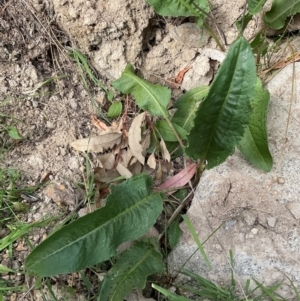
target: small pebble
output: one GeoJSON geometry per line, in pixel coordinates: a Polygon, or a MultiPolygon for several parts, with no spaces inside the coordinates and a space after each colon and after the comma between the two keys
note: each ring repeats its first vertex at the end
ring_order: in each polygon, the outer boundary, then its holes
{"type": "Polygon", "coordinates": [[[280,184],[284,184],[285,183],[285,179],[284,178],[278,177],[277,179],[277,183],[280,184]]]}
{"type": "Polygon", "coordinates": [[[274,228],[272,227],[276,227],[275,226],[277,219],[273,217],[268,217],[267,220],[268,226],[274,228]]]}
{"type": "Polygon", "coordinates": [[[256,235],[258,233],[258,229],[256,228],[252,228],[251,231],[252,234],[256,235]]]}

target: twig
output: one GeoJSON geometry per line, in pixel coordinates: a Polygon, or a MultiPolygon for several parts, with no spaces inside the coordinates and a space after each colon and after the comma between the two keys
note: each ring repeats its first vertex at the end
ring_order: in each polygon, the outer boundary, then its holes
{"type": "Polygon", "coordinates": [[[6,9],[11,3],[12,1],[13,3],[13,0],[9,0],[4,6],[1,11],[0,14],[3,14],[6,9]]]}
{"type": "Polygon", "coordinates": [[[176,209],[168,221],[166,226],[163,232],[159,235],[158,239],[161,240],[161,239],[164,235],[166,231],[171,224],[180,213],[186,206],[190,201],[190,198],[194,196],[194,190],[192,190],[188,195],[181,203],[176,209]]]}

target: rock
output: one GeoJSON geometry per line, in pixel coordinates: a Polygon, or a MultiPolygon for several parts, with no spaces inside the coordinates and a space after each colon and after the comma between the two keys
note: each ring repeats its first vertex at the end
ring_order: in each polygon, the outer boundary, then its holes
{"type": "MultiPolygon", "coordinates": [[[[300,102],[296,100],[290,102],[292,94],[291,82],[295,79],[295,87],[300,87],[300,78],[293,75],[293,68],[291,64],[278,73],[269,83],[267,87],[271,94],[267,123],[269,136],[269,145],[274,161],[273,170],[269,173],[265,173],[257,169],[248,163],[238,151],[224,163],[213,169],[204,172],[188,213],[190,219],[199,235],[200,241],[204,241],[215,229],[220,228],[205,244],[204,248],[214,268],[210,272],[199,253],[190,259],[185,268],[189,269],[204,277],[209,277],[219,283],[230,284],[229,249],[234,255],[236,277],[243,285],[247,279],[253,277],[267,285],[282,281],[282,277],[278,271],[289,276],[296,285],[300,287],[300,230],[300,214],[299,193],[300,147],[299,132],[300,102]],[[292,105],[287,137],[285,136],[290,106],[292,105]],[[216,244],[222,245],[223,252],[216,252],[216,244]]],[[[192,253],[197,248],[186,226],[182,224],[183,235],[177,247],[172,252],[169,257],[170,266],[174,269],[179,268],[192,253]]],[[[295,63],[295,75],[300,74],[300,63],[295,63]]],[[[283,294],[287,296],[288,292],[284,290],[283,294]]]]}
{"type": "Polygon", "coordinates": [[[267,223],[269,227],[274,228],[276,223],[277,219],[273,217],[267,217],[267,223]]]}
{"type": "Polygon", "coordinates": [[[252,230],[251,228],[251,232],[254,236],[255,235],[258,233],[258,229],[257,228],[253,228],[252,230]]]}
{"type": "Polygon", "coordinates": [[[49,198],[53,200],[57,205],[62,206],[67,206],[74,205],[76,202],[75,195],[67,186],[60,184],[62,185],[56,184],[50,184],[45,190],[45,195],[49,198]]]}
{"type": "Polygon", "coordinates": [[[294,217],[296,219],[300,219],[300,204],[297,202],[291,202],[293,203],[288,203],[286,206],[286,207],[291,213],[294,217]]]}

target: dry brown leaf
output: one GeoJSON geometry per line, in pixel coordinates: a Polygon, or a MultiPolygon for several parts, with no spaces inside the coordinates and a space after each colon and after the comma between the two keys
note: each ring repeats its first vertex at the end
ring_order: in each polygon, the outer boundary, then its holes
{"type": "Polygon", "coordinates": [[[98,128],[100,131],[102,136],[102,134],[110,133],[115,132],[116,132],[120,133],[122,129],[123,123],[121,118],[119,122],[113,122],[111,126],[107,126],[104,122],[98,119],[93,115],[91,117],[92,124],[98,128]]]}
{"type": "Polygon", "coordinates": [[[98,167],[94,169],[94,179],[96,183],[106,183],[112,181],[117,178],[119,177],[119,173],[115,170],[107,171],[105,169],[98,167]]]}
{"type": "Polygon", "coordinates": [[[143,164],[144,164],[145,160],[145,158],[143,154],[143,147],[140,143],[141,139],[141,126],[143,122],[145,114],[145,112],[140,114],[134,118],[130,127],[128,135],[128,143],[132,153],[135,158],[139,159],[137,160],[143,164]]]}
{"type": "Polygon", "coordinates": [[[155,169],[156,167],[156,161],[154,153],[154,151],[149,157],[147,161],[147,164],[150,168],[155,169]]]}
{"type": "Polygon", "coordinates": [[[93,115],[91,115],[91,120],[93,125],[97,127],[101,132],[107,130],[107,126],[103,121],[99,120],[93,115]]]}
{"type": "Polygon", "coordinates": [[[161,181],[163,177],[163,174],[160,159],[158,162],[158,167],[156,173],[156,177],[155,177],[157,181],[161,181]]]}
{"type": "Polygon", "coordinates": [[[164,140],[161,140],[160,143],[160,148],[162,155],[163,159],[169,162],[171,161],[171,157],[169,151],[168,151],[165,143],[164,140]]]}
{"type": "Polygon", "coordinates": [[[124,149],[122,150],[121,151],[121,156],[122,160],[121,163],[126,167],[128,167],[132,157],[133,157],[132,153],[130,149],[124,149]]]}
{"type": "Polygon", "coordinates": [[[121,142],[118,146],[118,147],[113,150],[113,153],[114,155],[118,155],[120,151],[121,150],[128,147],[128,139],[123,135],[121,142]]]}
{"type": "Polygon", "coordinates": [[[140,162],[136,161],[134,164],[130,165],[128,169],[129,169],[132,174],[137,174],[141,173],[142,169],[142,164],[140,162]]]}
{"type": "Polygon", "coordinates": [[[142,144],[143,149],[143,153],[142,153],[144,157],[145,157],[147,153],[147,149],[149,148],[151,141],[150,132],[148,132],[141,144],[142,144]]]}
{"type": "Polygon", "coordinates": [[[111,170],[114,166],[115,160],[115,156],[111,153],[106,153],[98,156],[99,164],[103,165],[101,166],[99,166],[108,170],[111,170]]]}
{"type": "Polygon", "coordinates": [[[115,133],[110,133],[99,135],[101,136],[96,136],[88,138],[79,139],[71,143],[71,146],[75,149],[82,152],[86,151],[91,152],[103,152],[103,151],[113,147],[115,145],[119,143],[120,143],[122,134],[121,133],[117,133],[113,132],[115,133]]]}
{"type": "MultiPolygon", "coordinates": [[[[157,187],[157,190],[164,190],[172,188],[176,188],[181,187],[187,184],[192,178],[195,174],[197,169],[197,163],[192,163],[182,170],[179,173],[172,177],[168,179],[163,183],[157,187]]],[[[175,192],[177,190],[175,189],[173,190],[175,191],[171,191],[167,194],[171,194],[175,192]]]]}
{"type": "Polygon", "coordinates": [[[123,165],[120,163],[118,163],[117,167],[116,165],[116,170],[118,171],[120,175],[125,176],[128,180],[128,178],[132,177],[132,173],[123,165]]]}

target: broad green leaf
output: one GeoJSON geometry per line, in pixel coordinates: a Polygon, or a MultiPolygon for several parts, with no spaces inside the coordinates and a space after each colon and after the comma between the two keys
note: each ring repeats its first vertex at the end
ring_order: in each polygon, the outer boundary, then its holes
{"type": "Polygon", "coordinates": [[[179,218],[176,218],[171,224],[168,230],[168,241],[171,248],[174,248],[177,244],[181,236],[182,232],[182,231],[179,225],[179,218]]]}
{"type": "Polygon", "coordinates": [[[266,126],[266,117],[270,95],[268,91],[263,89],[261,82],[258,78],[257,81],[254,98],[252,103],[253,111],[249,124],[245,130],[244,136],[238,145],[238,148],[245,157],[248,160],[257,167],[267,172],[271,170],[273,162],[268,146],[268,138],[266,126]]]}
{"type": "MultiPolygon", "coordinates": [[[[180,126],[189,133],[189,132],[193,125],[193,120],[195,116],[195,112],[197,107],[202,99],[206,97],[209,90],[209,86],[202,86],[190,90],[184,94],[174,103],[173,108],[177,109],[172,119],[172,122],[180,126]]],[[[184,152],[177,141],[175,142],[166,142],[167,149],[170,153],[172,158],[175,158],[181,155],[184,152]]]]}
{"type": "Polygon", "coordinates": [[[209,86],[202,86],[193,89],[184,94],[174,103],[173,108],[176,108],[177,110],[174,115],[172,119],[172,123],[173,122],[189,132],[193,125],[193,120],[195,116],[195,112],[198,104],[207,96],[209,90],[209,86]]]}
{"type": "Polygon", "coordinates": [[[171,91],[169,89],[158,84],[152,84],[141,78],[135,75],[133,67],[131,64],[128,64],[122,74],[121,78],[113,82],[112,85],[118,90],[125,94],[132,94],[135,98],[137,105],[144,110],[149,110],[152,115],[158,116],[168,117],[167,106],[170,100],[171,95],[171,91]]]}
{"type": "Polygon", "coordinates": [[[146,0],[155,10],[159,15],[166,16],[170,16],[177,17],[182,16],[189,17],[193,16],[197,18],[197,25],[201,26],[205,18],[208,14],[210,10],[209,7],[209,0],[163,0],[165,1],[159,0],[146,0]]]}
{"type": "MultiPolygon", "coordinates": [[[[165,141],[178,141],[177,138],[174,133],[169,124],[166,120],[158,120],[155,125],[155,129],[157,130],[161,138],[165,141]]],[[[185,129],[176,124],[172,122],[173,125],[180,138],[185,139],[188,133],[185,129]]]]}
{"type": "Polygon", "coordinates": [[[248,11],[253,15],[258,13],[262,10],[264,3],[265,5],[266,0],[249,0],[247,1],[248,3],[248,11]]]}
{"type": "Polygon", "coordinates": [[[134,240],[145,234],[155,222],[162,209],[162,199],[161,195],[151,191],[152,182],[152,177],[142,174],[135,176],[124,182],[115,186],[111,185],[111,194],[108,196],[106,206],[91,213],[75,221],[59,230],[50,236],[36,248],[32,252],[27,258],[25,264],[27,271],[43,276],[50,276],[58,274],[74,272],[85,268],[106,260],[116,254],[116,248],[123,242],[130,240],[134,240]]]}
{"type": "Polygon", "coordinates": [[[107,115],[107,117],[112,118],[118,117],[121,114],[122,110],[122,103],[119,101],[117,101],[113,103],[109,108],[107,115]]]}
{"type": "Polygon", "coordinates": [[[244,131],[250,120],[252,110],[251,106],[251,102],[253,98],[256,79],[256,72],[255,61],[249,44],[243,37],[239,37],[231,46],[226,57],[218,71],[206,98],[201,103],[198,109],[197,109],[193,127],[188,136],[188,147],[185,149],[187,156],[194,158],[208,161],[207,168],[209,169],[224,162],[229,155],[233,154],[236,145],[243,136],[244,131]]]}
{"type": "Polygon", "coordinates": [[[19,140],[23,138],[20,134],[16,127],[14,126],[10,126],[7,128],[8,134],[11,138],[12,138],[16,140],[19,140]]]}
{"type": "Polygon", "coordinates": [[[266,13],[264,17],[264,21],[265,21],[267,25],[274,29],[279,29],[284,27],[285,23],[285,19],[289,16],[291,16],[299,12],[300,12],[300,0],[274,0],[272,4],[271,10],[266,13]]]}
{"type": "Polygon", "coordinates": [[[102,282],[98,298],[98,301],[119,301],[124,299],[129,294],[131,290],[140,288],[142,290],[145,286],[147,278],[150,275],[163,272],[164,266],[162,259],[162,255],[158,252],[157,252],[152,244],[147,244],[143,242],[136,242],[133,247],[121,253],[116,263],[109,271],[102,282]]]}

